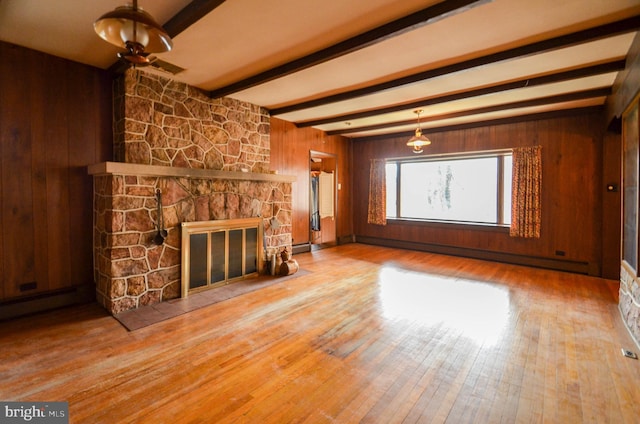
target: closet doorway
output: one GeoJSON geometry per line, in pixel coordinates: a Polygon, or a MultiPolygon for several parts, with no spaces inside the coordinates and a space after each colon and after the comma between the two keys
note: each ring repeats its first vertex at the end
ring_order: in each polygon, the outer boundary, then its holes
{"type": "Polygon", "coordinates": [[[337,197],[336,193],[337,179],[337,156],[333,154],[310,150],[310,177],[310,241],[311,249],[313,250],[336,245],[336,213],[337,197]]]}

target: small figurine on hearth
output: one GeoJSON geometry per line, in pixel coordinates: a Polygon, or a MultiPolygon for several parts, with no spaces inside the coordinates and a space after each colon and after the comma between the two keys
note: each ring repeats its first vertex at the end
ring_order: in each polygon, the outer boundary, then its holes
{"type": "Polygon", "coordinates": [[[299,266],[296,260],[291,258],[291,256],[286,248],[281,252],[282,265],[281,263],[279,270],[280,270],[280,275],[285,276],[293,274],[297,272],[299,268],[299,266]]]}

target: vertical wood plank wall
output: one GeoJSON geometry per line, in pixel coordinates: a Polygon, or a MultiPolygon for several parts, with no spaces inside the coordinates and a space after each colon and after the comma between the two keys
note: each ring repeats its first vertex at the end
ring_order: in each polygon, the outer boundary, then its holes
{"type": "Polygon", "coordinates": [[[111,77],[104,71],[20,47],[0,42],[0,301],[93,284],[92,262],[92,180],[86,170],[87,165],[112,159],[112,110],[111,77]],[[20,291],[20,286],[35,282],[38,288],[20,291]]]}
{"type": "Polygon", "coordinates": [[[326,136],[324,132],[311,128],[298,128],[292,123],[275,118],[271,118],[271,168],[282,174],[295,175],[298,179],[293,185],[293,197],[292,236],[294,245],[309,243],[310,239],[310,150],[333,154],[337,155],[337,183],[341,183],[341,189],[337,193],[337,201],[335,206],[336,220],[336,236],[338,240],[353,234],[352,214],[351,158],[351,140],[338,136],[326,136]]]}
{"type": "MultiPolygon", "coordinates": [[[[603,168],[620,166],[615,163],[603,164],[603,114],[596,110],[563,117],[433,133],[427,133],[433,143],[426,148],[426,154],[464,152],[538,145],[543,146],[542,219],[542,235],[540,239],[511,238],[506,230],[432,224],[417,225],[388,223],[385,227],[367,224],[367,190],[369,178],[369,161],[373,158],[402,157],[411,155],[404,138],[362,140],[353,142],[353,180],[354,230],[357,237],[370,237],[376,239],[388,239],[439,246],[468,249],[490,255],[516,255],[560,264],[574,262],[583,264],[590,274],[601,275],[603,267],[613,273],[613,263],[602,266],[602,249],[615,252],[619,250],[614,237],[602,238],[603,200],[607,209],[619,207],[619,197],[611,196],[604,198],[603,168]],[[610,244],[603,246],[603,239],[610,244]]],[[[619,220],[606,227],[608,231],[619,231],[619,220]]],[[[614,255],[607,255],[606,261],[615,261],[614,255]]],[[[615,154],[615,150],[609,155],[607,161],[615,154]]],[[[607,220],[616,218],[606,214],[607,220]]],[[[613,178],[609,171],[606,176],[613,178]]]]}
{"type": "Polygon", "coordinates": [[[617,133],[607,132],[603,139],[602,173],[603,171],[602,182],[605,187],[603,195],[602,207],[602,277],[616,280],[620,279],[621,245],[621,208],[622,196],[621,167],[622,149],[621,134],[617,133]],[[616,187],[613,191],[609,191],[605,188],[610,184],[616,187]]]}

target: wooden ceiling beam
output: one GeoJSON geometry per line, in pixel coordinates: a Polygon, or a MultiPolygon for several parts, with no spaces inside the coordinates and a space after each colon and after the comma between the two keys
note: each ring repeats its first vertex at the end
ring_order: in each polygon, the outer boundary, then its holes
{"type": "MultiPolygon", "coordinates": [[[[430,122],[439,120],[456,118],[513,109],[538,106],[601,97],[605,97],[611,94],[611,86],[593,89],[544,97],[489,106],[437,115],[432,115],[421,118],[421,123],[430,122]]],[[[328,131],[326,135],[342,135],[361,132],[402,126],[416,124],[416,119],[394,122],[353,128],[342,130],[328,131]]],[[[428,131],[425,128],[424,132],[428,131]]]]}
{"type": "Polygon", "coordinates": [[[225,0],[193,0],[162,26],[172,38],[176,36],[185,30],[208,14],[219,6],[224,3],[225,0]]]}
{"type": "Polygon", "coordinates": [[[321,119],[300,122],[295,124],[299,128],[318,126],[338,122],[343,122],[410,109],[415,109],[437,104],[490,94],[527,87],[531,87],[555,83],[620,71],[625,69],[625,60],[621,59],[604,63],[532,78],[524,78],[507,83],[446,95],[421,99],[407,103],[357,112],[321,119]]]}
{"type": "Polygon", "coordinates": [[[509,60],[561,49],[618,35],[640,30],[640,15],[603,25],[537,42],[438,68],[362,88],[286,106],[271,109],[270,114],[274,116],[325,105],[368,95],[373,93],[423,81],[448,74],[482,66],[501,61],[509,60]]]}
{"type": "Polygon", "coordinates": [[[223,97],[228,95],[311,67],[384,41],[407,32],[411,31],[458,13],[463,12],[479,5],[489,2],[493,0],[446,0],[437,4],[363,33],[326,48],[229,85],[210,91],[209,96],[213,98],[223,97]]]}
{"type": "MultiPolygon", "coordinates": [[[[471,122],[462,124],[457,124],[446,126],[429,128],[429,134],[440,133],[449,131],[462,130],[481,127],[486,127],[532,121],[537,121],[572,116],[582,115],[588,113],[592,113],[601,114],[604,108],[603,106],[588,106],[582,107],[545,112],[514,116],[505,118],[500,118],[491,120],[471,122]]],[[[396,139],[401,137],[407,139],[413,135],[415,131],[403,131],[403,132],[357,137],[352,138],[355,141],[384,141],[396,139]]]]}

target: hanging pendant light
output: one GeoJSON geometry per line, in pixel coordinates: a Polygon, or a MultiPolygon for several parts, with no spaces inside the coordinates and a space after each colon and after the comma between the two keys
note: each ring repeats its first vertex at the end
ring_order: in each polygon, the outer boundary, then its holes
{"type": "Polygon", "coordinates": [[[112,11],[105,14],[94,22],[94,29],[99,36],[106,41],[116,46],[128,50],[117,54],[120,58],[139,66],[149,65],[148,53],[158,53],[170,51],[172,47],[172,41],[168,34],[154,19],[150,14],[137,6],[137,0],[133,0],[133,4],[119,7],[112,11]]]}
{"type": "Polygon", "coordinates": [[[427,137],[423,135],[420,125],[420,115],[423,110],[419,109],[414,111],[418,117],[418,122],[417,127],[415,131],[415,135],[411,137],[407,143],[407,145],[413,148],[412,152],[418,154],[423,152],[423,146],[431,145],[431,141],[427,137]]]}

